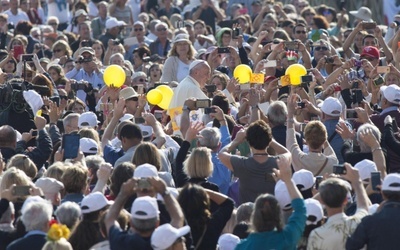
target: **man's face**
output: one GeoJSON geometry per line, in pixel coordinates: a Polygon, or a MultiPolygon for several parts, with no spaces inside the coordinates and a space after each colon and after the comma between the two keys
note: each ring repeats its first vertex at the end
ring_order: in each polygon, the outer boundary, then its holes
{"type": "Polygon", "coordinates": [[[329,46],[328,45],[324,43],[320,43],[320,44],[315,46],[314,49],[314,55],[315,59],[317,62],[324,56],[329,56],[330,54],[329,46]]]}
{"type": "Polygon", "coordinates": [[[156,34],[158,38],[166,38],[168,33],[167,30],[166,26],[162,25],[158,25],[156,29],[156,34]]]}
{"type": "Polygon", "coordinates": [[[3,0],[1,3],[2,11],[5,11],[9,9],[10,7],[10,2],[7,0],[3,0]]]}
{"type": "Polygon", "coordinates": [[[134,28],[134,32],[137,38],[140,37],[138,38],[143,38],[145,33],[144,28],[140,25],[135,25],[134,28]]]}
{"type": "Polygon", "coordinates": [[[107,12],[107,6],[104,4],[100,4],[99,6],[98,4],[98,9],[100,17],[101,16],[106,16],[107,12]]]}
{"type": "MultiPolygon", "coordinates": [[[[93,61],[89,61],[91,62],[84,62],[82,63],[83,69],[87,72],[92,72],[94,70],[92,66],[93,61]]],[[[81,55],[82,56],[84,60],[91,60],[89,59],[93,60],[93,55],[89,54],[91,53],[86,52],[81,55]]]]}
{"type": "Polygon", "coordinates": [[[17,0],[10,0],[10,8],[14,10],[18,9],[19,5],[19,1],[17,0]]]}
{"type": "Polygon", "coordinates": [[[134,115],[136,112],[138,104],[138,97],[133,97],[128,99],[127,99],[125,103],[125,105],[127,113],[134,115]]]}
{"type": "Polygon", "coordinates": [[[368,37],[364,39],[364,41],[363,46],[365,47],[370,46],[377,47],[376,41],[377,40],[371,37],[368,37]]]}
{"type": "Polygon", "coordinates": [[[293,36],[294,38],[299,40],[303,42],[304,43],[306,41],[307,37],[307,33],[306,28],[301,26],[297,26],[295,29],[293,36]]]}
{"type": "Polygon", "coordinates": [[[90,27],[86,24],[81,24],[80,27],[79,33],[81,37],[81,41],[83,39],[85,40],[89,40],[90,38],[90,32],[91,34],[90,27]]]}

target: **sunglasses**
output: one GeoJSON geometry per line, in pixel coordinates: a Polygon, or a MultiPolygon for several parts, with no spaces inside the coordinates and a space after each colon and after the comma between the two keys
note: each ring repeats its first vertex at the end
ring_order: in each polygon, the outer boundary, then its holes
{"type": "Polygon", "coordinates": [[[329,49],[326,47],[315,47],[316,52],[317,51],[322,51],[320,50],[325,51],[326,51],[329,49]]]}
{"type": "Polygon", "coordinates": [[[140,78],[142,79],[138,79],[139,82],[145,82],[147,80],[140,78]]]}
{"type": "Polygon", "coordinates": [[[55,26],[59,24],[56,23],[50,23],[47,25],[55,26]]]}
{"type": "Polygon", "coordinates": [[[134,29],[134,31],[143,31],[143,28],[137,28],[139,29],[134,29]]]}
{"type": "Polygon", "coordinates": [[[160,32],[162,31],[166,31],[168,29],[164,28],[161,28],[159,29],[156,30],[160,32]]]}
{"type": "Polygon", "coordinates": [[[57,53],[63,51],[60,49],[56,49],[52,51],[55,53],[57,53]]]}
{"type": "Polygon", "coordinates": [[[68,99],[68,97],[63,95],[61,95],[59,96],[62,101],[63,99],[66,100],[68,99]]]}
{"type": "Polygon", "coordinates": [[[138,97],[131,97],[133,98],[129,98],[125,101],[138,101],[138,97]]]}
{"type": "Polygon", "coordinates": [[[296,31],[296,34],[306,34],[306,31],[296,31]]]}

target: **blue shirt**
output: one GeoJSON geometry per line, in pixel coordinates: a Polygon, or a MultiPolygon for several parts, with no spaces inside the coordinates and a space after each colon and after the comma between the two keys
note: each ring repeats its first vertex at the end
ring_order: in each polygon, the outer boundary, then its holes
{"type": "MultiPolygon", "coordinates": [[[[342,147],[344,142],[340,135],[336,133],[336,134],[329,142],[334,151],[339,162],[339,164],[343,164],[344,163],[344,159],[341,152],[342,147]]],[[[328,141],[335,132],[336,128],[336,126],[340,120],[338,119],[333,119],[331,120],[327,120],[323,122],[326,128],[328,135],[328,139],[327,137],[328,141]]],[[[345,122],[346,126],[350,129],[350,132],[352,130],[352,126],[347,122],[345,122]]]]}
{"type": "Polygon", "coordinates": [[[289,216],[288,222],[285,226],[282,231],[269,231],[265,232],[251,233],[247,238],[243,240],[236,246],[235,250],[250,249],[248,250],[261,249],[296,249],[296,246],[303,233],[307,218],[306,213],[306,209],[305,204],[303,199],[298,198],[292,200],[292,207],[294,211],[290,217],[289,216]]]}
{"type": "MultiPolygon", "coordinates": [[[[125,55],[125,59],[130,61],[133,62],[133,51],[137,48],[139,47],[140,43],[132,45],[126,53],[125,55]]],[[[154,41],[146,37],[144,37],[144,43],[148,46],[154,41]]],[[[146,55],[149,56],[151,55],[146,55]]]]}
{"type": "Polygon", "coordinates": [[[109,231],[109,235],[110,249],[118,250],[119,249],[123,250],[130,249],[136,249],[147,250],[147,249],[151,250],[152,248],[151,249],[150,237],[146,238],[140,236],[140,235],[127,232],[123,231],[118,227],[115,226],[115,225],[111,227],[109,231]]]}
{"type": "MultiPolygon", "coordinates": [[[[208,181],[216,184],[219,188],[221,193],[226,194],[228,193],[229,185],[230,187],[231,177],[231,171],[221,163],[218,157],[218,153],[213,151],[212,155],[213,171],[212,175],[208,178],[208,181]]],[[[222,126],[221,124],[220,128],[221,136],[221,148],[225,147],[227,145],[231,142],[231,139],[229,131],[227,126],[222,126]]]]}
{"type": "MultiPolygon", "coordinates": [[[[70,71],[70,72],[66,73],[66,77],[69,79],[73,79],[77,81],[83,80],[88,82],[95,88],[101,89],[105,84],[103,80],[103,72],[100,71],[99,73],[93,72],[92,74],[88,74],[82,67],[79,71],[75,68],[70,71]]],[[[82,90],[78,90],[77,93],[77,97],[83,101],[84,103],[86,100],[86,93],[82,90]]]]}

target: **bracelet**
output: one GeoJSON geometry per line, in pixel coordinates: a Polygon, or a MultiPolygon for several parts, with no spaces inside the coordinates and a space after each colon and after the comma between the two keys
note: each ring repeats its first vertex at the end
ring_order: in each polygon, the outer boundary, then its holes
{"type": "Polygon", "coordinates": [[[373,149],[372,148],[372,153],[374,153],[374,151],[378,150],[382,150],[382,147],[378,146],[380,147],[377,147],[373,149]]]}

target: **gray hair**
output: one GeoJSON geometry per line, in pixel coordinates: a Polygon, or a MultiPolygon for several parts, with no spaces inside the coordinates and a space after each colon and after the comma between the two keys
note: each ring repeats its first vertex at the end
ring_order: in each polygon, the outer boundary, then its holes
{"type": "Polygon", "coordinates": [[[23,215],[22,213],[21,219],[24,225],[25,225],[26,231],[40,230],[42,231],[46,229],[51,218],[53,210],[52,204],[50,202],[43,200],[44,201],[34,202],[27,203],[26,206],[23,210],[23,215]]]}
{"type": "Polygon", "coordinates": [[[360,137],[361,133],[365,132],[363,131],[371,130],[372,132],[372,133],[379,143],[381,140],[381,133],[379,129],[374,125],[370,124],[364,124],[360,126],[357,132],[357,140],[359,144],[360,148],[360,152],[364,152],[363,153],[367,152],[371,152],[371,148],[365,144],[365,143],[360,137]]]}
{"type": "Polygon", "coordinates": [[[198,139],[198,141],[200,145],[208,148],[213,150],[219,146],[219,143],[221,139],[221,134],[218,128],[213,127],[211,128],[205,128],[199,132],[202,137],[198,139]]]}
{"type": "Polygon", "coordinates": [[[55,216],[56,216],[58,221],[62,224],[64,224],[71,230],[73,229],[75,225],[77,225],[78,221],[81,219],[81,215],[82,215],[80,207],[77,203],[68,201],[63,203],[59,206],[55,212],[55,216]]]}
{"type": "Polygon", "coordinates": [[[159,219],[158,215],[157,217],[148,219],[140,219],[132,218],[131,220],[133,228],[139,232],[143,233],[146,232],[150,232],[154,231],[157,226],[159,219]]]}
{"type": "Polygon", "coordinates": [[[272,102],[268,109],[267,115],[270,123],[274,126],[280,125],[284,125],[286,121],[288,113],[287,108],[284,102],[282,101],[274,101],[276,102],[272,102]]]}
{"type": "Polygon", "coordinates": [[[248,222],[250,222],[252,211],[253,213],[254,207],[254,203],[252,202],[248,202],[241,204],[237,209],[236,215],[237,221],[237,223],[239,223],[243,221],[248,222]]]}
{"type": "Polygon", "coordinates": [[[92,155],[85,157],[85,160],[87,168],[94,168],[98,169],[101,165],[101,164],[105,163],[105,162],[104,158],[98,155],[92,155]]]}
{"type": "Polygon", "coordinates": [[[72,121],[72,120],[77,119],[79,119],[80,115],[81,114],[75,113],[71,113],[69,114],[63,119],[63,123],[64,129],[64,131],[66,127],[71,125],[72,121]]]}

